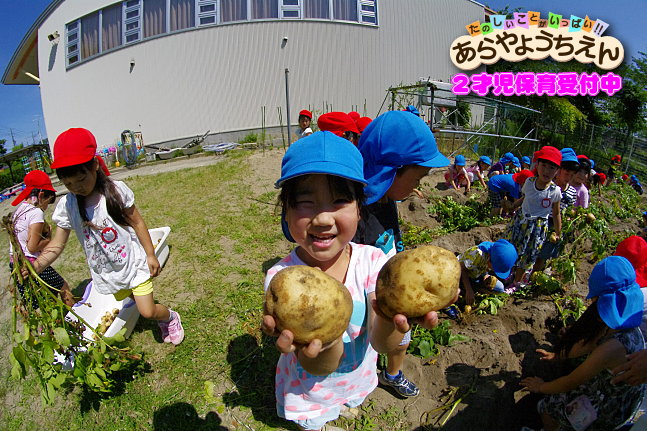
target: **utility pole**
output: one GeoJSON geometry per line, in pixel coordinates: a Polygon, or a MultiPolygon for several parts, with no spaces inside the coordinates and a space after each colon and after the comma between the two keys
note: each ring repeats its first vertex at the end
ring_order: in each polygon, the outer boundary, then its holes
{"type": "Polygon", "coordinates": [[[33,144],[35,146],[36,144],[34,132],[31,132],[33,144]]]}
{"type": "Polygon", "coordinates": [[[10,128],[10,132],[12,139],[12,143],[14,147],[16,146],[16,142],[13,132],[12,128],[10,128]]]}

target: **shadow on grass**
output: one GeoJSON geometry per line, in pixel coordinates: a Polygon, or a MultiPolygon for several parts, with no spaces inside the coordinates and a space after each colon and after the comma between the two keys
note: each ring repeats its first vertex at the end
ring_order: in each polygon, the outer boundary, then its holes
{"type": "Polygon", "coordinates": [[[90,279],[85,279],[78,283],[76,287],[72,287],[70,286],[73,296],[78,299],[82,298],[85,292],[86,287],[88,283],[92,281],[91,277],[90,279]]]}
{"type": "Polygon", "coordinates": [[[266,274],[269,269],[282,259],[281,257],[274,257],[263,262],[262,267],[263,274],[266,274]]]}
{"type": "MultiPolygon", "coordinates": [[[[135,333],[150,332],[157,343],[163,343],[160,329],[157,321],[152,319],[147,319],[140,316],[132,332],[135,333]]],[[[156,304],[160,302],[155,301],[156,304]]]]}
{"type": "Polygon", "coordinates": [[[222,421],[216,412],[208,412],[204,419],[200,418],[195,408],[190,404],[183,402],[179,402],[163,407],[153,413],[153,431],[200,431],[204,430],[223,431],[228,431],[228,428],[222,426],[222,421]]]}
{"type": "Polygon", "coordinates": [[[291,423],[278,417],[276,411],[276,403],[274,391],[274,381],[276,365],[278,361],[279,354],[274,344],[275,338],[262,335],[259,343],[255,337],[250,334],[246,334],[235,338],[231,341],[228,347],[227,361],[231,367],[231,379],[237,388],[233,391],[223,394],[223,401],[227,407],[246,407],[251,409],[254,419],[268,426],[275,427],[281,427],[292,430],[299,429],[291,423]]]}
{"type": "Polygon", "coordinates": [[[110,393],[94,392],[83,386],[79,401],[80,410],[82,415],[92,410],[99,411],[102,400],[113,398],[123,395],[126,391],[127,385],[135,379],[145,374],[152,372],[152,367],[144,360],[137,362],[131,362],[130,366],[112,374],[112,377],[115,381],[114,390],[110,393]]]}

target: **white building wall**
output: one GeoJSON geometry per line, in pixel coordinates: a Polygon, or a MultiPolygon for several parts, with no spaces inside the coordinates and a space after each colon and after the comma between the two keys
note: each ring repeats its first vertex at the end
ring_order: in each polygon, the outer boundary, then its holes
{"type": "Polygon", "coordinates": [[[447,80],[458,71],[448,58],[451,41],[463,33],[465,24],[484,17],[482,7],[467,0],[378,0],[379,27],[323,21],[270,21],[229,24],[177,33],[134,44],[65,70],[65,24],[113,2],[94,0],[66,0],[54,11],[39,29],[39,60],[41,96],[48,135],[52,144],[58,134],[70,127],[86,127],[94,133],[101,147],[112,145],[124,129],[141,130],[147,145],[201,134],[209,128],[212,133],[253,128],[261,126],[261,106],[267,107],[267,126],[278,125],[277,107],[281,105],[286,122],[284,68],[290,69],[291,120],[295,123],[298,110],[310,106],[321,111],[327,103],[334,110],[348,111],[357,105],[361,113],[366,100],[367,115],[373,117],[378,111],[390,86],[415,83],[420,77],[447,80]],[[61,41],[55,51],[55,60],[51,60],[52,46],[45,37],[55,29],[61,34],[61,41]],[[282,48],[282,39],[287,36],[289,42],[282,48]],[[131,60],[136,62],[131,72],[131,60]]]}

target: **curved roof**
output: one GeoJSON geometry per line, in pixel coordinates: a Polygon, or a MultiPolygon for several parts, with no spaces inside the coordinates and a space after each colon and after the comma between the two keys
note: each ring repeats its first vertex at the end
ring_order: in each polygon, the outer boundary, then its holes
{"type": "Polygon", "coordinates": [[[19,44],[7,66],[2,77],[2,83],[6,85],[35,85],[39,84],[38,53],[38,30],[40,26],[47,18],[64,0],[52,0],[51,2],[31,26],[19,44]]]}

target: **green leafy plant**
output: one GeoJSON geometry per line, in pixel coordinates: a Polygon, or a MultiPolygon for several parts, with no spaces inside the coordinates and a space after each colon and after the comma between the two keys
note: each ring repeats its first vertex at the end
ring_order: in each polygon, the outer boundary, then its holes
{"type": "Polygon", "coordinates": [[[499,309],[505,305],[509,296],[506,294],[501,293],[499,294],[477,295],[478,300],[477,305],[472,311],[478,315],[489,314],[494,315],[498,314],[499,309]]]}
{"type": "Polygon", "coordinates": [[[434,239],[446,233],[446,230],[442,228],[434,229],[412,225],[412,224],[401,221],[400,225],[402,226],[402,238],[403,242],[406,247],[412,247],[417,245],[430,243],[434,239]]]}
{"type": "Polygon", "coordinates": [[[458,343],[470,341],[469,337],[459,334],[455,334],[451,332],[451,325],[449,321],[445,320],[431,330],[428,330],[419,326],[415,326],[412,331],[412,339],[407,352],[419,357],[426,358],[437,355],[439,351],[437,345],[452,346],[458,343]]]}
{"type": "Polygon", "coordinates": [[[559,314],[562,325],[566,327],[576,321],[583,314],[586,309],[586,307],[582,299],[576,296],[569,296],[561,297],[553,296],[552,299],[556,307],[559,314]]]}
{"type": "Polygon", "coordinates": [[[24,255],[16,237],[10,215],[2,219],[13,247],[14,267],[11,276],[15,287],[19,282],[24,288],[24,298],[13,286],[12,329],[13,348],[10,354],[11,376],[18,380],[23,379],[31,369],[36,376],[41,388],[41,396],[44,404],[51,404],[56,396],[57,392],[74,385],[81,385],[94,392],[111,393],[117,388],[118,373],[125,372],[133,373],[143,368],[142,355],[133,352],[125,345],[124,328],[112,337],[105,337],[94,329],[51,291],[51,287],[40,278],[24,255]],[[86,328],[91,328],[97,341],[89,341],[82,336],[86,328]],[[22,316],[23,324],[22,331],[17,330],[18,313],[22,316]],[[67,320],[66,315],[69,311],[77,320],[67,320]],[[71,366],[64,366],[64,358],[74,364],[71,366]],[[29,274],[24,278],[21,272],[24,267],[29,274]]]}

